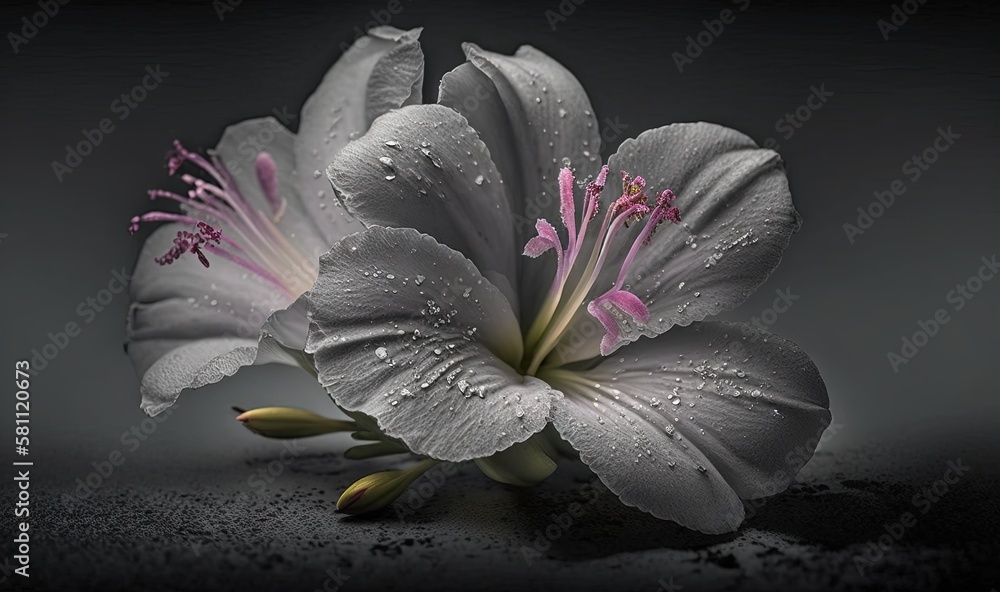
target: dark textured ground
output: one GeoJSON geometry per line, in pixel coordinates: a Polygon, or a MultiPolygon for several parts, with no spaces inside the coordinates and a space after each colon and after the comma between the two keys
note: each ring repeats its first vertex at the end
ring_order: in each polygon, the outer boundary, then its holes
{"type": "MultiPolygon", "coordinates": [[[[157,461],[123,466],[85,500],[66,495],[81,466],[74,460],[57,485],[42,483],[34,493],[33,589],[100,590],[324,590],[406,590],[429,589],[498,590],[558,589],[571,590],[964,590],[989,592],[1000,585],[1000,479],[995,448],[928,437],[919,451],[911,445],[819,452],[788,491],[751,505],[750,517],[738,533],[720,536],[699,535],[622,506],[609,491],[591,488],[588,472],[566,461],[552,479],[536,490],[518,490],[491,482],[470,465],[450,475],[429,473],[391,510],[373,519],[349,518],[331,511],[339,491],[368,468],[322,451],[323,440],[305,441],[307,449],[276,463],[283,445],[274,441],[253,441],[251,449],[196,455],[157,449],[157,461]],[[864,563],[860,574],[856,557],[906,512],[912,512],[917,524],[905,529],[880,560],[864,563]],[[950,461],[959,462],[971,469],[934,503],[914,505],[913,495],[943,476],[950,461]],[[583,514],[552,528],[574,501],[583,505],[583,514]],[[275,477],[268,485],[260,475],[270,466],[275,477]],[[545,529],[556,538],[545,546],[545,529]]],[[[5,512],[3,531],[12,532],[5,512]]]]}

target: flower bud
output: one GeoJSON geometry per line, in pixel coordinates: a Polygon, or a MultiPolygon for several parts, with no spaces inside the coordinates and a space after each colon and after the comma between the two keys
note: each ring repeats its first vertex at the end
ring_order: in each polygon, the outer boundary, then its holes
{"type": "Polygon", "coordinates": [[[324,417],[307,410],[288,407],[267,407],[245,411],[235,408],[240,414],[236,419],[252,432],[267,437],[285,439],[314,436],[328,433],[350,431],[357,429],[353,422],[332,419],[324,417]]]}
{"type": "Polygon", "coordinates": [[[440,461],[430,459],[426,459],[410,469],[379,472],[364,477],[347,488],[338,500],[337,505],[337,510],[352,515],[370,512],[384,508],[397,499],[410,484],[427,470],[440,461]]]}
{"type": "Polygon", "coordinates": [[[518,486],[532,486],[542,482],[554,472],[557,466],[556,462],[552,459],[555,453],[541,435],[536,434],[524,442],[518,443],[487,458],[474,459],[477,466],[489,477],[502,483],[518,486]]]}

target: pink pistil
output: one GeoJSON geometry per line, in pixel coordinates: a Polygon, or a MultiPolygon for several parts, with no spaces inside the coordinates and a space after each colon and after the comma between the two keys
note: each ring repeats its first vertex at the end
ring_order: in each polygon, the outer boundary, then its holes
{"type": "Polygon", "coordinates": [[[175,140],[167,164],[169,174],[175,177],[186,162],[205,173],[206,179],[185,172],[179,178],[190,187],[185,195],[163,190],[149,191],[150,199],[164,198],[179,202],[184,210],[183,214],[155,211],[131,218],[129,231],[134,234],[144,222],[174,222],[193,227],[194,231],[180,230],[169,251],[154,260],[161,265],[171,264],[186,252],[197,256],[204,267],[209,267],[208,252],[226,259],[274,284],[293,298],[302,293],[315,279],[315,264],[304,258],[275,225],[282,218],[286,204],[280,193],[277,164],[267,152],[260,152],[255,159],[255,170],[258,182],[271,211],[269,215],[256,209],[240,192],[233,178],[217,157],[207,158],[186,149],[180,142],[175,140]],[[228,236],[205,220],[219,223],[227,229],[228,236]]]}
{"type": "Polygon", "coordinates": [[[266,152],[262,152],[257,155],[255,163],[256,173],[260,184],[273,213],[275,221],[279,221],[284,212],[286,205],[284,199],[280,196],[277,177],[277,167],[272,157],[266,152]]]}
{"type": "MultiPolygon", "coordinates": [[[[647,324],[650,314],[646,305],[639,297],[622,287],[640,248],[649,244],[658,226],[665,221],[680,223],[680,211],[671,203],[677,198],[671,190],[665,190],[657,196],[655,204],[649,204],[645,178],[621,171],[622,193],[611,205],[597,234],[593,253],[578,287],[572,292],[569,301],[541,334],[529,371],[537,369],[540,358],[547,354],[568,325],[577,305],[582,303],[601,272],[613,240],[621,228],[647,218],[646,224],[636,238],[623,261],[615,283],[610,289],[591,300],[586,309],[604,326],[605,332],[601,345],[601,355],[607,355],[619,340],[621,328],[618,319],[609,311],[612,306],[641,326],[647,324]]],[[[585,193],[578,235],[573,197],[573,174],[565,168],[559,174],[561,219],[569,235],[564,249],[555,230],[549,222],[540,218],[536,225],[538,236],[531,239],[525,247],[524,255],[536,257],[551,249],[557,253],[557,271],[550,294],[558,301],[562,296],[568,278],[584,243],[589,223],[599,211],[599,197],[605,185],[608,169],[606,165],[595,180],[589,184],[585,193]]],[[[555,301],[549,308],[555,310],[555,301]]]]}

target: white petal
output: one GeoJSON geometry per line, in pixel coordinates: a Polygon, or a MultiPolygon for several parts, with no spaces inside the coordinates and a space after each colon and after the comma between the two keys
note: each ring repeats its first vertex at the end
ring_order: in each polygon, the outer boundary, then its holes
{"type": "MultiPolygon", "coordinates": [[[[211,267],[206,269],[194,257],[182,257],[169,266],[159,266],[153,260],[168,249],[177,231],[187,227],[171,224],[160,227],[148,238],[141,251],[129,287],[132,303],[129,310],[126,349],[141,380],[145,409],[159,411],[172,403],[183,388],[192,388],[218,379],[239,365],[253,362],[257,355],[246,348],[256,350],[262,327],[277,310],[279,315],[267,326],[267,333],[288,347],[302,347],[305,341],[306,323],[301,305],[284,310],[292,304],[286,295],[222,258],[212,258],[211,267]],[[166,365],[177,362],[178,366],[172,371],[166,365]]],[[[259,361],[293,361],[269,353],[259,361]]]]}
{"type": "Polygon", "coordinates": [[[323,173],[338,153],[349,141],[366,132],[372,121],[388,110],[420,102],[424,62],[418,39],[421,29],[403,31],[390,27],[375,27],[353,44],[327,73],[318,87],[304,104],[296,138],[295,152],[301,191],[312,216],[323,228],[328,245],[364,227],[345,212],[334,196],[328,180],[323,173]]]}
{"type": "Polygon", "coordinates": [[[489,152],[463,117],[452,109],[438,105],[418,105],[393,111],[376,120],[367,134],[344,149],[329,169],[330,179],[348,210],[366,225],[413,228],[466,255],[484,275],[495,272],[506,277],[510,285],[516,286],[517,257],[509,206],[500,177],[493,165],[489,152]]]}
{"type": "Polygon", "coordinates": [[[812,454],[830,420],[826,389],[814,363],[793,343],[747,325],[704,322],[674,329],[654,339],[640,339],[586,370],[560,370],[540,375],[567,394],[557,406],[555,426],[612,489],[642,509],[704,532],[720,532],[737,527],[734,496],[750,499],[783,491],[812,454]],[[665,461],[684,455],[706,468],[704,472],[682,468],[680,459],[673,468],[665,461]],[[620,447],[616,452],[608,449],[609,438],[620,447]],[[599,407],[593,405],[593,396],[599,397],[599,407]]]}
{"type": "Polygon", "coordinates": [[[294,152],[295,136],[273,118],[267,117],[242,122],[226,128],[215,152],[235,181],[241,194],[257,209],[269,215],[274,213],[271,205],[267,202],[256,172],[255,163],[258,153],[267,152],[277,165],[278,186],[280,193],[286,204],[277,225],[289,240],[305,257],[315,260],[328,249],[329,245],[319,224],[312,216],[297,188],[298,180],[294,152]]]}
{"type": "Polygon", "coordinates": [[[261,341],[222,337],[196,340],[172,349],[150,366],[141,378],[140,387],[142,398],[141,408],[150,416],[154,416],[174,404],[182,390],[198,388],[218,381],[234,374],[243,366],[276,362],[296,365],[295,359],[276,344],[273,339],[264,337],[261,341]]]}
{"type": "MultiPolygon", "coordinates": [[[[544,218],[555,224],[560,219],[558,177],[564,159],[568,159],[579,180],[597,174],[600,168],[600,139],[597,121],[586,93],[575,77],[558,62],[533,47],[523,46],[512,56],[486,51],[473,44],[464,44],[464,48],[469,61],[443,77],[438,101],[456,110],[466,117],[488,147],[509,195],[517,234],[518,254],[532,235],[536,219],[544,218]]],[[[529,323],[555,272],[555,258],[545,257],[522,265],[520,293],[523,317],[529,323]]]]}
{"type": "Polygon", "coordinates": [[[635,410],[629,396],[617,401],[607,385],[600,387],[548,376],[546,380],[566,395],[555,404],[553,423],[560,434],[579,453],[580,457],[625,504],[647,512],[659,518],[674,521],[686,527],[709,533],[720,533],[734,531],[744,519],[744,508],[739,498],[701,451],[664,432],[665,420],[657,425],[635,410]]]}
{"type": "Polygon", "coordinates": [[[460,254],[411,229],[395,229],[376,226],[340,241],[321,260],[320,277],[308,296],[312,321],[306,352],[313,353],[320,381],[340,407],[375,417],[384,433],[402,440],[413,452],[451,462],[488,456],[528,438],[546,425],[552,402],[560,396],[539,379],[523,377],[508,364],[520,362],[522,347],[519,326],[505,297],[460,254]]]}
{"type": "MultiPolygon", "coordinates": [[[[625,287],[647,303],[650,314],[649,324],[621,334],[618,346],[644,335],[655,336],[675,325],[686,325],[742,303],[769,275],[778,264],[792,234],[797,230],[801,222],[794,208],[781,159],[774,151],[759,148],[750,138],[734,130],[710,123],[675,124],[644,132],[635,139],[625,141],[608,163],[614,176],[621,170],[645,177],[650,197],[667,188],[676,193],[682,224],[662,223],[649,245],[640,250],[628,273],[625,287]]],[[[582,309],[562,345],[575,336],[575,346],[564,348],[551,360],[559,364],[592,357],[599,354],[600,334],[582,342],[579,336],[593,333],[584,325],[597,323],[582,309]]],[[[614,282],[634,238],[644,225],[634,224],[625,239],[616,240],[617,251],[609,256],[595,286],[608,286],[614,282]]]]}

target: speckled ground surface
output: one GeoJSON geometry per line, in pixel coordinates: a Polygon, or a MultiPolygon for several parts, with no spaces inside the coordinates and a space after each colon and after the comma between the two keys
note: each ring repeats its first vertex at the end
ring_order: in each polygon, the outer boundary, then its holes
{"type": "MultiPolygon", "coordinates": [[[[933,452],[917,452],[904,446],[820,451],[789,490],[771,498],[750,503],[749,518],[739,532],[716,537],[694,533],[622,506],[611,493],[595,484],[586,469],[567,460],[551,480],[535,490],[521,490],[490,482],[472,466],[428,473],[393,508],[374,518],[351,518],[332,512],[337,494],[356,477],[381,465],[346,461],[314,447],[281,457],[282,443],[263,441],[235,454],[192,458],[160,451],[168,460],[131,466],[108,479],[85,500],[74,497],[68,483],[78,474],[70,470],[53,484],[41,483],[33,498],[32,589],[97,590],[393,590],[709,590],[991,590],[1000,586],[1000,522],[998,454],[987,445],[932,446],[933,452]],[[933,503],[915,502],[913,496],[945,475],[949,460],[971,468],[933,503]],[[875,559],[863,553],[908,511],[916,520],[875,559]],[[575,517],[567,513],[573,503],[579,503],[575,517]]],[[[21,578],[11,578],[2,586],[23,585],[21,578]]],[[[5,512],[3,531],[12,527],[5,512]]]]}

